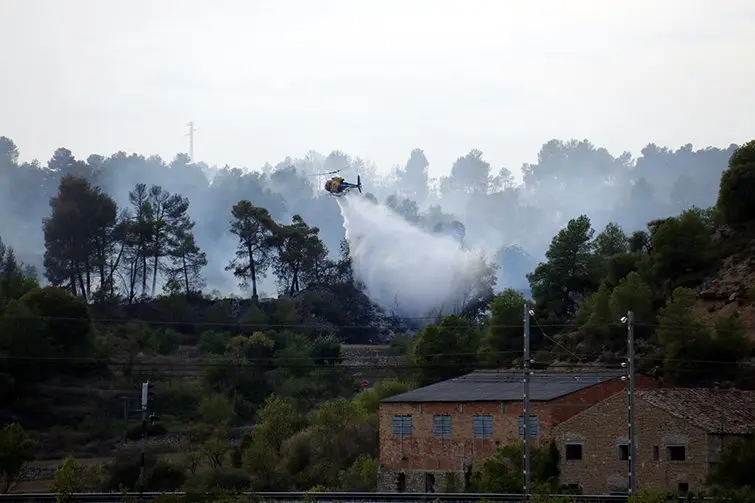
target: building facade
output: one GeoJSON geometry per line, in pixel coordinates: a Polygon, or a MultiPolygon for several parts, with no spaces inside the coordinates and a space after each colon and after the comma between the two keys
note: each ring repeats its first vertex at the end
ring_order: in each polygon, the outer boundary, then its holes
{"type": "MultiPolygon", "coordinates": [[[[730,443],[755,431],[755,393],[736,390],[666,388],[637,391],[635,405],[635,426],[637,487],[685,492],[701,488],[723,452],[730,443]]],[[[579,485],[587,495],[628,491],[629,448],[628,435],[628,396],[622,393],[599,403],[561,423],[554,428],[553,436],[561,453],[561,483],[579,485]]]]}
{"type": "MultiPolygon", "coordinates": [[[[522,372],[502,371],[480,371],[385,399],[381,402],[379,416],[380,446],[380,467],[378,477],[378,490],[388,492],[442,492],[454,489],[463,489],[464,470],[477,460],[492,457],[498,445],[509,443],[523,436],[522,372]]],[[[530,383],[531,415],[529,425],[530,437],[536,445],[549,440],[553,426],[560,423],[617,393],[626,393],[627,385],[620,379],[622,372],[596,373],[535,372],[530,383]]],[[[640,376],[637,384],[639,389],[657,386],[655,378],[640,376]]]]}

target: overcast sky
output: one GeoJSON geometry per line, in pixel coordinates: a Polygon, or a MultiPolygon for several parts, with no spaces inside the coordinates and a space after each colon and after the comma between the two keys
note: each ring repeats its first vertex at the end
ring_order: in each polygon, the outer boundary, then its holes
{"type": "Polygon", "coordinates": [[[755,135],[755,2],[751,0],[563,0],[419,1],[239,0],[0,0],[0,133],[17,141],[23,159],[47,160],[58,146],[70,148],[76,156],[125,150],[171,158],[179,151],[188,151],[186,122],[196,122],[196,160],[254,168],[315,149],[325,154],[336,148],[375,162],[382,172],[405,162],[412,147],[424,148],[434,175],[447,172],[454,159],[479,147],[495,168],[506,166],[517,172],[523,162],[533,162],[542,143],[552,138],[587,138],[617,154],[626,149],[636,154],[649,141],[675,147],[690,142],[699,147],[744,142],[755,135]]]}

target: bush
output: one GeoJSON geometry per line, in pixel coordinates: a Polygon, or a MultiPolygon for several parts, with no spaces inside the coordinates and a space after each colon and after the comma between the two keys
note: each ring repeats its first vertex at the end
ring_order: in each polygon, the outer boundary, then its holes
{"type": "MultiPolygon", "coordinates": [[[[186,476],[182,467],[166,461],[158,460],[153,453],[145,453],[145,491],[177,491],[186,483],[186,476]]],[[[138,490],[138,484],[141,467],[140,454],[130,453],[120,455],[116,458],[115,462],[108,467],[106,481],[104,489],[108,491],[116,491],[124,489],[132,491],[138,490]]]]}
{"type": "Polygon", "coordinates": [[[67,502],[72,500],[72,493],[89,492],[98,490],[101,485],[101,466],[97,464],[86,466],[71,456],[67,456],[58,467],[54,475],[54,480],[51,489],[56,495],[57,502],[67,502]]]}
{"type": "Polygon", "coordinates": [[[173,330],[168,329],[166,330],[160,330],[152,333],[151,339],[151,345],[154,349],[154,350],[160,354],[165,355],[171,354],[177,350],[183,338],[183,335],[173,330]]]}
{"type": "Polygon", "coordinates": [[[230,468],[223,468],[199,474],[188,481],[186,488],[187,492],[224,490],[225,491],[241,491],[248,490],[251,485],[251,478],[246,472],[240,469],[230,468]]]}
{"type": "Polygon", "coordinates": [[[146,485],[147,490],[152,491],[177,491],[186,483],[186,476],[183,470],[179,467],[169,462],[163,461],[158,461],[149,473],[147,478],[146,485]]]}
{"type": "Polygon", "coordinates": [[[663,491],[644,489],[640,489],[629,497],[628,503],[669,503],[678,501],[678,496],[670,491],[663,491]]]}
{"type": "MultiPolygon", "coordinates": [[[[148,423],[147,428],[147,437],[155,437],[165,435],[168,431],[166,427],[159,423],[152,424],[148,423]]],[[[133,441],[141,439],[142,435],[142,423],[136,424],[129,428],[126,434],[126,439],[133,441]]]]}
{"type": "Polygon", "coordinates": [[[179,421],[186,423],[196,421],[199,417],[198,410],[198,406],[200,398],[200,387],[195,383],[182,380],[165,383],[157,383],[155,391],[156,395],[152,409],[157,414],[166,417],[168,413],[179,421]]]}
{"type": "MultiPolygon", "coordinates": [[[[140,454],[129,453],[118,455],[115,460],[107,469],[107,476],[104,489],[107,491],[117,491],[125,488],[131,491],[136,490],[140,472],[140,454]]],[[[157,464],[157,460],[154,454],[145,453],[145,473],[157,464]]]]}
{"type": "Polygon", "coordinates": [[[199,347],[203,354],[211,354],[222,355],[225,353],[226,349],[232,338],[232,334],[229,332],[205,331],[200,335],[199,347]]]}

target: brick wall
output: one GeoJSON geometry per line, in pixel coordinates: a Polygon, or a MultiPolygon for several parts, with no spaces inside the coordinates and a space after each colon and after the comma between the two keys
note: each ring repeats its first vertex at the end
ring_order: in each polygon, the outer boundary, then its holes
{"type": "MultiPolygon", "coordinates": [[[[475,460],[491,457],[495,452],[497,445],[509,443],[518,439],[518,419],[524,410],[521,402],[504,402],[437,403],[381,403],[379,414],[380,454],[381,471],[379,491],[395,491],[397,473],[405,473],[407,492],[425,491],[424,473],[435,473],[436,485],[446,478],[445,473],[454,472],[462,481],[464,465],[471,465],[475,460]],[[473,416],[478,414],[492,415],[493,419],[493,430],[491,438],[482,439],[473,437],[473,416]],[[394,415],[411,415],[413,431],[410,437],[393,436],[392,421],[394,415]],[[445,438],[433,435],[433,415],[451,415],[452,435],[445,438]],[[413,471],[420,471],[422,476],[413,477],[413,471]]],[[[538,436],[535,440],[539,444],[549,439],[553,426],[581,412],[607,397],[626,390],[626,384],[619,379],[599,384],[549,402],[531,402],[532,414],[538,416],[538,436]]],[[[637,382],[638,388],[655,386],[656,380],[644,377],[637,382]]]]}
{"type": "MultiPolygon", "coordinates": [[[[627,409],[627,395],[622,393],[602,402],[555,427],[553,433],[562,456],[561,467],[561,483],[581,484],[585,493],[594,494],[625,490],[628,486],[628,461],[620,459],[620,444],[628,444],[627,409]],[[565,460],[566,444],[582,444],[582,460],[565,460]]],[[[709,439],[705,432],[652,406],[638,397],[636,404],[636,464],[638,488],[648,488],[678,490],[680,483],[688,484],[689,489],[693,490],[703,485],[709,459],[709,439]],[[684,445],[686,460],[682,461],[669,460],[667,447],[669,445],[684,445]]]]}
{"type": "MultiPolygon", "coordinates": [[[[380,404],[380,459],[383,467],[390,469],[451,470],[462,470],[465,463],[472,463],[476,458],[492,456],[498,443],[506,443],[518,438],[518,418],[522,413],[522,403],[477,402],[475,403],[416,403],[394,403],[380,404]],[[491,438],[473,438],[473,416],[478,414],[493,416],[493,430],[491,438]],[[392,419],[394,415],[412,415],[413,435],[409,437],[393,436],[392,419]],[[433,415],[450,414],[452,423],[452,435],[445,438],[433,435],[433,415]]],[[[539,416],[539,430],[549,427],[549,410],[541,403],[532,403],[532,413],[539,416]]]]}

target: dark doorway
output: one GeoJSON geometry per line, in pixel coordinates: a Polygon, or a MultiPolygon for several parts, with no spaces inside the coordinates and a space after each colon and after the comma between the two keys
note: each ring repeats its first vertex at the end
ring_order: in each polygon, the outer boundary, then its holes
{"type": "Polygon", "coordinates": [[[430,473],[426,473],[425,478],[425,492],[428,493],[434,493],[435,491],[435,478],[434,474],[430,473]]]}
{"type": "Polygon", "coordinates": [[[405,492],[406,490],[406,476],[404,472],[398,474],[397,479],[397,492],[405,492]]]}

